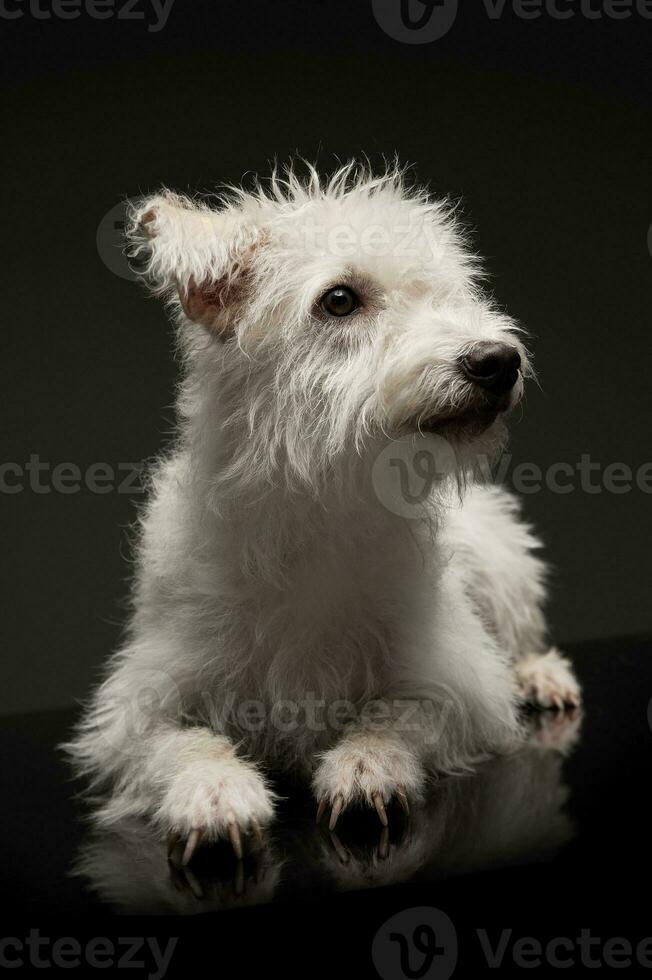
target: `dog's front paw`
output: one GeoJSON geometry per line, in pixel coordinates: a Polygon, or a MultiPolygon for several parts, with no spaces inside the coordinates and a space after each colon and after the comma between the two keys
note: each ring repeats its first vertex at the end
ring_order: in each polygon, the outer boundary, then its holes
{"type": "Polygon", "coordinates": [[[365,733],[349,737],[322,755],[313,779],[313,789],[319,803],[317,815],[318,823],[330,806],[329,828],[333,830],[342,811],[353,805],[366,805],[375,808],[384,827],[388,824],[386,806],[394,797],[409,813],[409,799],[418,799],[421,795],[425,774],[415,754],[399,740],[385,736],[365,733]]]}
{"type": "Polygon", "coordinates": [[[262,842],[262,829],[273,817],[273,795],[258,772],[252,765],[235,758],[192,762],[176,775],[164,797],[156,815],[157,822],[167,834],[169,857],[182,847],[181,864],[187,865],[200,844],[213,843],[221,839],[229,840],[238,859],[242,859],[243,849],[242,834],[251,834],[258,843],[262,842]]]}
{"type": "Polygon", "coordinates": [[[539,712],[530,716],[529,723],[529,741],[531,745],[546,750],[554,750],[565,756],[569,755],[579,740],[583,718],[581,707],[572,707],[563,711],[547,712],[539,712]]]}
{"type": "Polygon", "coordinates": [[[561,655],[554,647],[544,655],[530,654],[516,664],[516,677],[524,702],[536,707],[563,710],[568,707],[578,707],[581,702],[581,690],[578,682],[574,675],[570,662],[561,655]]]}

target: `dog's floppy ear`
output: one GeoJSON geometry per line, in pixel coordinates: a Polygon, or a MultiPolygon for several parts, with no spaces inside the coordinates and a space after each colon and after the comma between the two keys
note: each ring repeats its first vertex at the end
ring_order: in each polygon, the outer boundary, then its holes
{"type": "Polygon", "coordinates": [[[224,338],[231,333],[235,309],[245,294],[255,248],[261,236],[260,229],[235,208],[227,207],[223,210],[215,210],[171,192],[163,192],[132,205],[127,231],[129,254],[143,277],[155,292],[176,295],[187,318],[205,326],[224,338]]]}

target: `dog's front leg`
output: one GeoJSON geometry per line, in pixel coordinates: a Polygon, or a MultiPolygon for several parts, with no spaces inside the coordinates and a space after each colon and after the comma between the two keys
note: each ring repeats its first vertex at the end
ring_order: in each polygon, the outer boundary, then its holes
{"type": "Polygon", "coordinates": [[[126,721],[123,708],[100,699],[97,709],[83,724],[83,734],[66,747],[80,769],[97,773],[96,781],[110,783],[109,793],[95,814],[100,824],[110,826],[128,817],[143,816],[149,817],[162,836],[168,838],[169,854],[174,851],[186,865],[200,845],[221,839],[230,840],[237,857],[241,857],[244,836],[250,834],[260,839],[262,828],[272,819],[274,796],[257,766],[237,754],[235,747],[227,737],[202,726],[183,727],[170,720],[149,724],[151,718],[142,712],[126,721]]]}
{"type": "Polygon", "coordinates": [[[210,843],[222,838],[230,840],[237,858],[242,858],[242,835],[249,834],[260,840],[262,827],[269,822],[273,814],[273,796],[256,766],[237,755],[230,739],[200,727],[183,729],[170,728],[150,737],[151,759],[146,763],[152,785],[158,788],[158,801],[153,814],[155,822],[166,835],[170,849],[183,845],[182,862],[186,865],[201,842],[210,843]]]}
{"type": "Polygon", "coordinates": [[[361,726],[348,731],[335,746],[319,756],[313,779],[313,789],[319,805],[318,821],[328,809],[330,830],[334,828],[341,812],[351,806],[360,805],[375,808],[383,826],[387,825],[386,805],[394,798],[408,811],[408,800],[418,800],[422,794],[426,775],[416,751],[404,737],[392,727],[376,730],[361,726]]]}

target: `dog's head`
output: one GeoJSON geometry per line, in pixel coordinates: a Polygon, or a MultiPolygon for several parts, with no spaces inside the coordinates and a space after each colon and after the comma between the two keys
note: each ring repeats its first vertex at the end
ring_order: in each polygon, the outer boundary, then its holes
{"type": "Polygon", "coordinates": [[[292,173],[250,193],[231,191],[212,205],[165,192],[139,203],[133,210],[130,232],[133,255],[146,259],[140,268],[154,289],[167,295],[176,307],[192,383],[186,386],[185,410],[192,415],[219,403],[219,425],[234,449],[247,443],[249,456],[269,471],[279,467],[310,484],[339,458],[364,454],[364,447],[414,431],[439,433],[460,449],[494,444],[503,416],[520,400],[529,363],[514,322],[493,308],[481,289],[479,268],[452,216],[452,208],[419,190],[409,190],[397,170],[377,178],[350,164],[325,182],[311,170],[303,181],[292,173]]]}

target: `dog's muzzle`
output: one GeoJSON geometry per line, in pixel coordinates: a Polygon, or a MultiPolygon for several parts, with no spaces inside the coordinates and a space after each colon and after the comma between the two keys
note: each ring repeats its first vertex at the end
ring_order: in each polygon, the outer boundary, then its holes
{"type": "Polygon", "coordinates": [[[514,391],[520,376],[521,357],[517,349],[504,342],[477,342],[458,361],[459,369],[469,384],[464,404],[456,406],[450,413],[440,412],[433,416],[419,419],[415,426],[422,431],[471,437],[482,434],[495,422],[498,416],[510,410],[519,399],[521,391],[514,391]]]}
{"type": "Polygon", "coordinates": [[[492,395],[501,396],[510,392],[518,380],[521,363],[520,353],[514,348],[504,343],[492,342],[482,342],[477,344],[461,359],[460,364],[461,369],[467,379],[492,395]]]}

